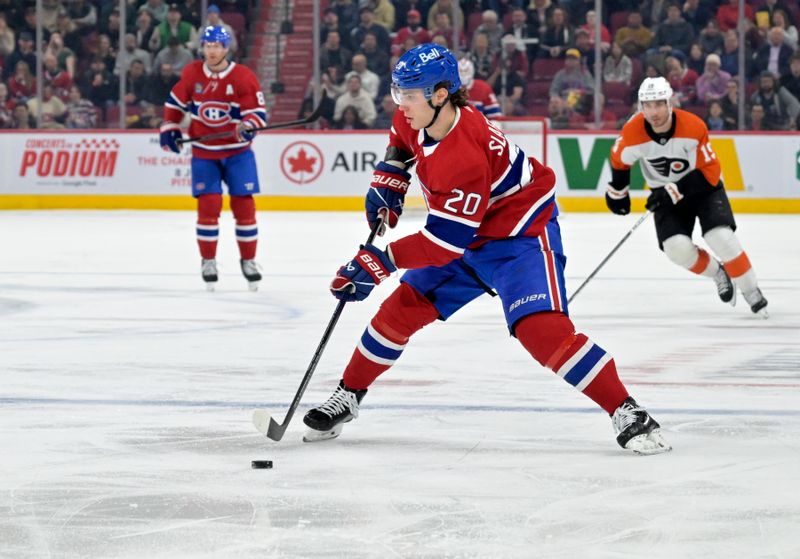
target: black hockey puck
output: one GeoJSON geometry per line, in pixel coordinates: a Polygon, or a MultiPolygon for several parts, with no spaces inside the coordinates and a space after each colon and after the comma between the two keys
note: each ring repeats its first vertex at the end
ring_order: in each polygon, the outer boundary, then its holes
{"type": "Polygon", "coordinates": [[[251,463],[251,469],[272,469],[274,463],[270,460],[252,460],[251,463]]]}

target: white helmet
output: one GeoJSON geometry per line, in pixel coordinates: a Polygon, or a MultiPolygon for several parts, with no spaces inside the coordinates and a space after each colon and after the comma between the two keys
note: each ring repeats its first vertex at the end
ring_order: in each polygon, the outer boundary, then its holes
{"type": "Polygon", "coordinates": [[[474,79],[475,70],[474,65],[469,58],[460,58],[458,62],[458,70],[459,76],[464,87],[468,89],[471,87],[474,79]]]}
{"type": "Polygon", "coordinates": [[[648,101],[654,101],[665,100],[671,113],[672,107],[671,99],[673,95],[673,91],[668,81],[663,77],[655,77],[653,78],[645,78],[642,83],[638,91],[639,110],[642,110],[642,103],[648,101]]]}

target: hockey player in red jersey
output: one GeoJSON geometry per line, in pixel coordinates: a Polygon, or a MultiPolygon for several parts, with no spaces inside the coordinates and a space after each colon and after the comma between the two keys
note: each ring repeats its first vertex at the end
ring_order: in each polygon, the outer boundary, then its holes
{"type": "Polygon", "coordinates": [[[445,320],[476,297],[496,291],[502,303],[509,331],[539,363],[550,369],[595,402],[611,416],[620,446],[638,453],[653,454],[670,450],[656,421],[632,399],[618,377],[613,357],[575,328],[568,316],[564,280],[565,263],[555,201],[555,179],[553,171],[525,153],[468,103],[460,81],[455,58],[445,47],[426,43],[408,51],[398,61],[392,73],[392,94],[399,107],[394,119],[385,160],[377,165],[366,199],[367,218],[371,225],[384,218],[389,227],[396,226],[411,177],[408,170],[414,164],[428,208],[427,222],[421,231],[390,243],[384,251],[371,244],[363,246],[353,260],[340,268],[330,287],[334,297],[348,301],[365,299],[376,286],[399,268],[407,269],[398,288],[386,299],[365,330],[336,390],[327,402],[305,414],[308,442],[339,436],[343,423],[357,417],[359,404],[374,380],[398,360],[413,333],[438,319],[445,320]]]}
{"type": "Polygon", "coordinates": [[[467,91],[469,103],[485,115],[487,118],[492,119],[502,116],[502,112],[497,97],[489,84],[483,80],[474,78],[475,71],[473,62],[466,57],[458,60],[458,70],[462,85],[467,91]]]}
{"type": "Polygon", "coordinates": [[[181,79],[173,88],[165,104],[164,120],[160,130],[160,142],[163,149],[179,153],[182,135],[180,123],[187,112],[191,118],[188,132],[191,138],[229,131],[229,137],[194,142],[192,150],[192,194],[198,201],[197,238],[202,259],[201,274],[209,290],[213,290],[218,278],[216,255],[219,227],[218,222],[222,207],[222,181],[228,186],[231,207],[236,223],[236,237],[240,254],[240,267],[252,290],[256,290],[261,277],[255,258],[257,243],[256,209],[253,195],[260,191],[255,160],[250,145],[255,135],[254,128],[266,126],[267,116],[264,97],[257,79],[251,70],[227,59],[230,36],[223,26],[207,26],[201,37],[204,61],[198,60],[187,65],[182,72],[181,79]]]}
{"type": "Polygon", "coordinates": [[[755,272],[735,233],[736,225],[731,207],[721,180],[721,167],[709,141],[708,129],[703,121],[692,113],[671,107],[672,90],[666,79],[659,77],[644,79],[638,93],[640,112],[627,122],[611,151],[612,180],[606,192],[607,205],[612,212],[622,215],[630,213],[629,183],[631,166],[638,160],[647,183],[652,191],[645,206],[654,213],[657,236],[660,247],[670,260],[696,274],[713,278],[721,301],[734,305],[736,301],[736,286],[741,291],[752,312],[767,318],[767,303],[758,286],[755,272]],[[716,257],[693,243],[692,237],[695,221],[699,221],[703,238],[716,257]]]}

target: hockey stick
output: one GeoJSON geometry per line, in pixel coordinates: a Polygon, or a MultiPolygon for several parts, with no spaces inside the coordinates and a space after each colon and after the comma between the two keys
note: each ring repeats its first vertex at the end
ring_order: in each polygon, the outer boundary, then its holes
{"type": "MultiPolygon", "coordinates": [[[[254,410],[252,419],[253,423],[258,430],[269,438],[275,441],[281,440],[297,408],[332,333],[347,301],[340,299],[328,324],[291,404],[286,414],[282,424],[277,423],[265,410],[254,410]]],[[[365,244],[372,243],[383,222],[382,218],[376,221],[365,244]]]]}
{"type": "Polygon", "coordinates": [[[599,271],[621,246],[631,235],[649,216],[652,212],[648,210],[646,211],[616,245],[594,270],[568,299],[568,304],[570,304],[577,295],[586,285],[599,271]]]}
{"type": "MultiPolygon", "coordinates": [[[[321,99],[319,104],[311,115],[302,119],[269,125],[250,129],[250,131],[255,132],[288,128],[312,123],[319,119],[322,113],[323,107],[323,102],[327,97],[326,89],[322,89],[321,99]]],[[[180,145],[187,143],[225,138],[234,135],[233,131],[223,132],[194,137],[177,139],[177,144],[180,145]]]]}

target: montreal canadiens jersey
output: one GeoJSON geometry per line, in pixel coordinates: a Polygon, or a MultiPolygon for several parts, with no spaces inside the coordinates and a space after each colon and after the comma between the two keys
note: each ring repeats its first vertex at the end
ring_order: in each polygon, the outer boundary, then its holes
{"type": "Polygon", "coordinates": [[[503,115],[502,114],[498,100],[491,87],[487,82],[476,78],[468,91],[468,99],[471,104],[488,118],[492,119],[503,115]]]}
{"type": "Polygon", "coordinates": [[[254,127],[267,126],[267,116],[264,97],[254,73],[244,66],[231,62],[225,70],[217,74],[212,72],[200,59],[189,64],[183,69],[180,81],[173,87],[165,104],[164,121],[167,126],[177,126],[187,112],[192,116],[188,132],[191,137],[230,131],[230,137],[193,143],[193,156],[204,159],[220,159],[234,155],[248,148],[250,142],[237,141],[235,132],[238,124],[246,120],[254,127]]]}
{"type": "Polygon", "coordinates": [[[462,256],[467,248],[475,248],[488,241],[518,236],[539,236],[550,218],[555,215],[555,176],[552,170],[526,154],[478,111],[472,107],[456,108],[455,122],[447,135],[438,142],[430,140],[424,132],[412,129],[400,110],[396,112],[390,134],[389,145],[413,155],[416,171],[428,209],[428,216],[424,229],[388,245],[397,267],[408,269],[443,265],[462,256]]]}
{"type": "Polygon", "coordinates": [[[645,119],[642,113],[638,113],[625,124],[611,151],[611,166],[614,171],[627,171],[638,159],[645,179],[649,187],[660,187],[668,183],[676,183],[695,169],[701,172],[710,185],[715,186],[720,182],[721,168],[719,162],[709,143],[708,129],[703,121],[695,115],[680,109],[673,109],[673,126],[665,139],[655,133],[645,119]]]}

